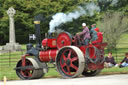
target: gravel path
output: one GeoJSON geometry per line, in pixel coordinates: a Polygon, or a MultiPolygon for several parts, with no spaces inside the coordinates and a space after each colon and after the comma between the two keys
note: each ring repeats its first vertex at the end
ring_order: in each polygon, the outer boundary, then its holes
{"type": "MultiPolygon", "coordinates": [[[[128,85],[128,74],[121,74],[119,75],[106,75],[102,76],[88,77],[75,78],[71,79],[54,78],[43,79],[31,80],[23,80],[9,81],[8,80],[7,85],[128,85]]],[[[4,83],[0,81],[0,85],[4,85],[4,83]]]]}

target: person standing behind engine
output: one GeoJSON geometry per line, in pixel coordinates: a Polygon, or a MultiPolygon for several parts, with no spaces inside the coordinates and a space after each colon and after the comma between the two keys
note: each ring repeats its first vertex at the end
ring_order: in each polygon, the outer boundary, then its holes
{"type": "Polygon", "coordinates": [[[103,41],[103,33],[101,32],[99,32],[99,28],[97,28],[93,29],[97,32],[97,39],[93,41],[92,40],[92,44],[102,43],[103,41]]]}
{"type": "Polygon", "coordinates": [[[97,32],[95,31],[96,27],[96,24],[92,24],[91,27],[92,27],[90,31],[91,36],[91,40],[92,42],[96,40],[98,37],[97,36],[97,32]]]}
{"type": "Polygon", "coordinates": [[[83,37],[82,41],[84,45],[88,45],[90,40],[91,39],[89,30],[87,26],[86,27],[86,23],[82,23],[83,31],[81,32],[76,34],[80,37],[83,37]]]}

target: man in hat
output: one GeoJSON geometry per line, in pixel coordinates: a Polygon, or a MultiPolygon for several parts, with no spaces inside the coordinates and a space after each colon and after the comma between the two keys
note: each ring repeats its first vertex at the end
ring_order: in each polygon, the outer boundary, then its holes
{"type": "Polygon", "coordinates": [[[77,37],[78,36],[83,38],[82,41],[84,45],[88,45],[90,40],[91,39],[89,30],[87,26],[86,27],[86,23],[82,23],[83,31],[79,33],[77,33],[77,37]]]}
{"type": "Polygon", "coordinates": [[[95,31],[96,27],[96,24],[92,24],[91,27],[92,27],[90,31],[91,39],[92,42],[96,40],[97,38],[97,32],[95,31]]]}

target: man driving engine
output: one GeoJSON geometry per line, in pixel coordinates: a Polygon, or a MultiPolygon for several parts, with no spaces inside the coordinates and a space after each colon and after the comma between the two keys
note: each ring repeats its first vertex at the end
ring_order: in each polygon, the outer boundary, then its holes
{"type": "Polygon", "coordinates": [[[79,33],[76,34],[77,37],[78,35],[80,39],[82,36],[82,42],[84,45],[88,45],[90,40],[91,39],[89,30],[87,26],[86,27],[86,23],[82,23],[83,31],[79,33]]]}

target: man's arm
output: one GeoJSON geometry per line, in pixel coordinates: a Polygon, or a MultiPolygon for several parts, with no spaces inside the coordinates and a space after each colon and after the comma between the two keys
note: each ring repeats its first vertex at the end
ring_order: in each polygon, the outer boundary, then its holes
{"type": "Polygon", "coordinates": [[[84,29],[81,33],[80,31],[80,35],[86,34],[86,33],[88,30],[87,26],[85,29],[84,27],[84,29]]]}

